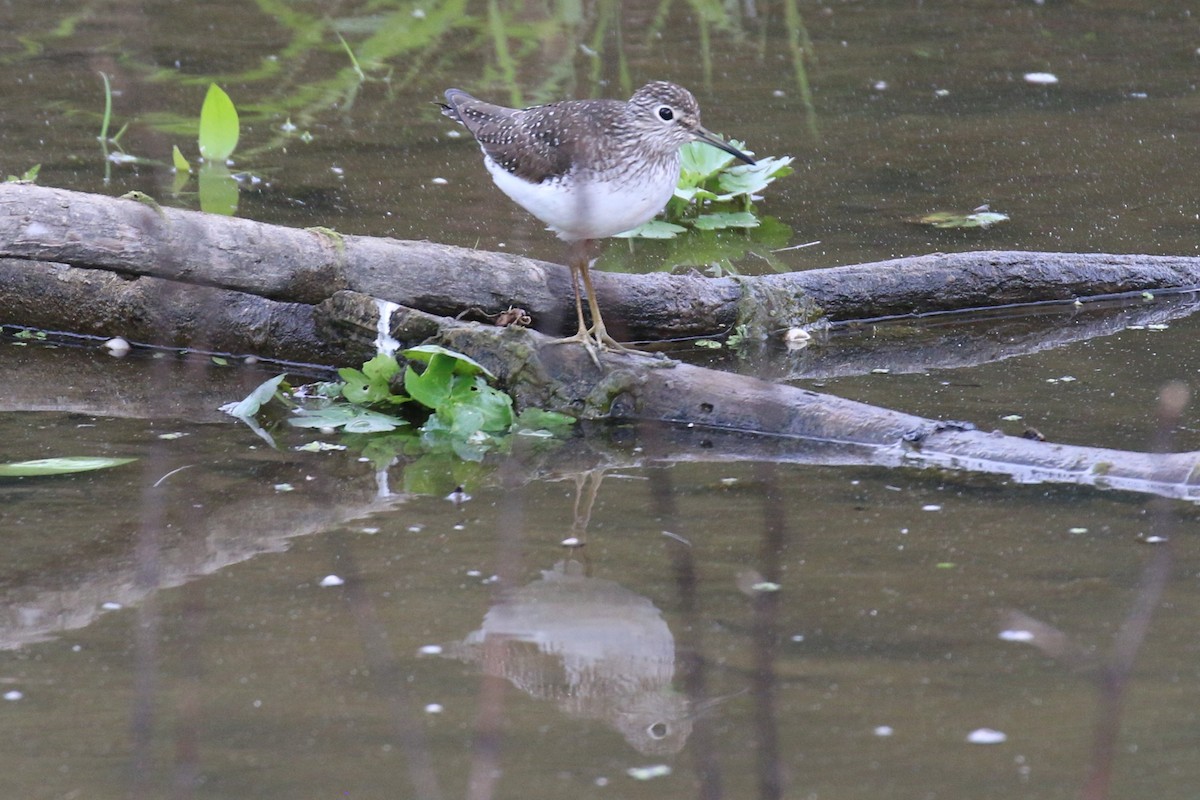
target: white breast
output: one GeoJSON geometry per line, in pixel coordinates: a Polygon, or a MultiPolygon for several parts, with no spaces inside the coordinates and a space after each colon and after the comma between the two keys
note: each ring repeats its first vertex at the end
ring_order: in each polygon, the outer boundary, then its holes
{"type": "Polygon", "coordinates": [[[609,179],[570,178],[573,173],[567,177],[534,184],[525,181],[504,170],[489,157],[485,157],[485,164],[495,183],[505,194],[544,223],[562,239],[568,241],[604,238],[629,230],[649,220],[662,210],[671,196],[679,178],[678,158],[652,169],[628,170],[618,175],[610,172],[609,179]]]}

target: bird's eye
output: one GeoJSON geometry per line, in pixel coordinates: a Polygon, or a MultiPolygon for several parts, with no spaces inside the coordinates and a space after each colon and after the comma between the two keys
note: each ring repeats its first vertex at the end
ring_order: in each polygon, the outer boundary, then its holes
{"type": "Polygon", "coordinates": [[[666,737],[668,733],[668,728],[666,724],[662,722],[657,722],[647,727],[647,732],[654,740],[660,740],[666,737]]]}
{"type": "Polygon", "coordinates": [[[674,112],[672,108],[666,105],[658,106],[657,115],[664,121],[671,121],[674,117],[674,112]]]}

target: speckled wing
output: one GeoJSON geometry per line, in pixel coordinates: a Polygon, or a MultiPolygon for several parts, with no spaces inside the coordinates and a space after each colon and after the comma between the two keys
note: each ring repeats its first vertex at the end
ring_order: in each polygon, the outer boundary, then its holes
{"type": "Polygon", "coordinates": [[[478,142],[483,152],[505,171],[531,183],[538,183],[564,175],[569,172],[573,161],[573,154],[563,141],[570,142],[570,138],[562,136],[559,103],[518,110],[484,102],[458,89],[448,89],[445,94],[448,104],[443,107],[443,114],[464,124],[478,142]]]}

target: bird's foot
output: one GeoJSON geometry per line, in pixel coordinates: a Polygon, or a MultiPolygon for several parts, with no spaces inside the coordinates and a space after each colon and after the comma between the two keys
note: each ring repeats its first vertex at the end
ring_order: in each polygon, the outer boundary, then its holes
{"type": "Polygon", "coordinates": [[[603,345],[598,343],[593,337],[591,329],[580,329],[577,333],[571,336],[551,340],[548,344],[582,344],[597,367],[602,368],[597,349],[604,349],[603,345]]]}

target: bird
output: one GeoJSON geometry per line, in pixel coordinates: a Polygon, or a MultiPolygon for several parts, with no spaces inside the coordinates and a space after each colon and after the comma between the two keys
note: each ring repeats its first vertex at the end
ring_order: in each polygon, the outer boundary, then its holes
{"type": "Polygon", "coordinates": [[[655,217],[671,198],[681,173],[680,147],[695,140],[717,147],[750,166],[756,161],[702,126],[698,103],[689,90],[668,81],[653,81],[639,88],[627,101],[607,99],[567,100],[519,109],[488,103],[454,87],[445,91],[442,114],[466,126],[482,150],[485,166],[497,187],[566,242],[579,332],[556,342],[579,342],[585,345],[594,362],[600,364],[595,350],[631,351],[609,335],[598,306],[589,273],[591,242],[633,229],[655,217]],[[591,327],[584,318],[580,281],[587,296],[591,327]]]}

